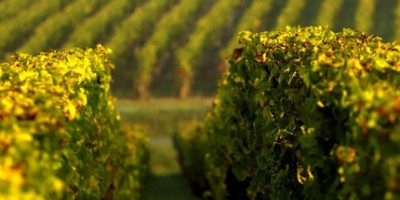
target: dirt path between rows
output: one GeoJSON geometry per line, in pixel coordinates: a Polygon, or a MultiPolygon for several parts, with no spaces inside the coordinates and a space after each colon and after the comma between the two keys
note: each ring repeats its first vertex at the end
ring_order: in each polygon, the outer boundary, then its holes
{"type": "Polygon", "coordinates": [[[117,108],[120,113],[124,123],[137,125],[143,128],[150,140],[149,144],[150,158],[150,168],[151,174],[144,189],[143,200],[199,200],[191,194],[191,190],[189,185],[182,174],[178,162],[178,156],[173,144],[172,135],[179,130],[179,125],[185,125],[193,120],[202,120],[205,114],[211,107],[212,98],[197,98],[184,100],[169,98],[165,99],[152,99],[149,101],[134,101],[127,99],[117,100],[117,108]]]}
{"type": "Polygon", "coordinates": [[[144,200],[198,200],[191,193],[190,188],[186,181],[181,173],[178,163],[177,158],[177,154],[173,146],[172,138],[168,136],[158,136],[150,138],[150,164],[152,173],[148,181],[144,194],[144,200]]]}

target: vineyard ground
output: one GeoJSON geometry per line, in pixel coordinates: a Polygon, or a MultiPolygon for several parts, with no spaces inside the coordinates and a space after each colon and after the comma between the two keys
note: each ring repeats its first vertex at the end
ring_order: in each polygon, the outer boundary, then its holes
{"type": "Polygon", "coordinates": [[[181,127],[194,120],[202,120],[205,114],[211,107],[212,98],[194,98],[186,100],[170,99],[162,98],[164,99],[153,99],[149,101],[137,101],[122,99],[117,101],[116,105],[121,115],[122,121],[126,124],[135,124],[141,127],[149,135],[150,163],[151,174],[144,192],[144,200],[198,200],[191,194],[189,186],[181,173],[177,158],[177,154],[173,145],[172,135],[181,127]]]}

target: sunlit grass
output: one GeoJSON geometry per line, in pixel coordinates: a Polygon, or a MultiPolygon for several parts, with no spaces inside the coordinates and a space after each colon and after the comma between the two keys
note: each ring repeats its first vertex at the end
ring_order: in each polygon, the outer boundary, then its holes
{"type": "Polygon", "coordinates": [[[147,101],[118,100],[116,105],[122,116],[122,120],[126,123],[132,123],[138,124],[151,136],[161,135],[164,136],[166,135],[171,136],[176,131],[179,124],[196,120],[202,120],[205,114],[211,107],[212,98],[198,98],[196,99],[181,100],[177,99],[155,99],[147,101]]]}

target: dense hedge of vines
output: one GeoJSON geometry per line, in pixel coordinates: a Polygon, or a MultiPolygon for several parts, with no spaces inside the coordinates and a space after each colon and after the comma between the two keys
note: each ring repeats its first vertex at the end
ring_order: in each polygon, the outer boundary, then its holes
{"type": "MultiPolygon", "coordinates": [[[[211,189],[204,194],[214,199],[400,199],[400,139],[398,135],[400,128],[400,45],[396,43],[383,43],[379,37],[348,29],[336,33],[324,27],[288,28],[282,30],[258,33],[241,32],[239,38],[242,47],[234,50],[230,62],[231,66],[219,83],[219,89],[214,108],[207,116],[202,129],[191,134],[196,141],[202,135],[199,144],[207,144],[199,150],[203,155],[205,179],[211,189]]],[[[192,183],[200,180],[190,179],[192,183]]]]}
{"type": "Polygon", "coordinates": [[[123,129],[120,122],[109,91],[111,78],[110,72],[113,67],[107,57],[110,51],[101,46],[94,49],[69,49],[45,53],[35,56],[20,54],[13,56],[10,62],[0,64],[0,199],[128,199],[136,199],[140,197],[141,185],[147,173],[147,161],[146,140],[139,130],[128,131],[123,129]]]}

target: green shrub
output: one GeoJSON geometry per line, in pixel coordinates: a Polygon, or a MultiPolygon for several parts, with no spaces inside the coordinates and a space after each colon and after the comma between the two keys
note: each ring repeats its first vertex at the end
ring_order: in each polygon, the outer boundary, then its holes
{"type": "Polygon", "coordinates": [[[206,118],[202,132],[207,141],[205,160],[205,170],[213,199],[400,199],[400,139],[399,135],[400,127],[399,117],[400,113],[400,45],[396,43],[383,43],[379,37],[348,29],[335,33],[323,27],[287,28],[283,30],[259,33],[241,32],[239,38],[242,48],[235,49],[230,60],[231,66],[220,81],[216,105],[206,118]]]}
{"type": "Polygon", "coordinates": [[[107,57],[109,50],[99,46],[95,49],[69,49],[41,54],[37,56],[32,56],[25,54],[16,54],[11,61],[0,65],[0,199],[109,199],[113,197],[117,199],[138,199],[140,190],[140,182],[146,174],[146,139],[138,130],[126,131],[122,129],[109,89],[111,78],[110,72],[113,67],[107,57]]]}

